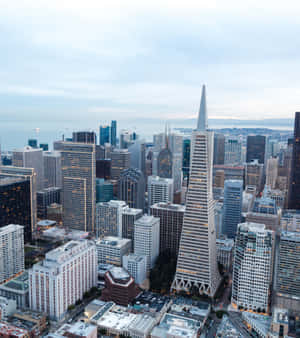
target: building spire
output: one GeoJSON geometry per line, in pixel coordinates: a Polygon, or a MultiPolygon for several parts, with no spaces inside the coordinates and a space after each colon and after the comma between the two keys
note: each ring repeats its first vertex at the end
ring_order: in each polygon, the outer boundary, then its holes
{"type": "Polygon", "coordinates": [[[208,126],[207,119],[207,115],[206,96],[206,88],[204,84],[202,87],[202,93],[201,98],[199,111],[197,125],[197,130],[202,131],[203,131],[207,130],[208,126]]]}

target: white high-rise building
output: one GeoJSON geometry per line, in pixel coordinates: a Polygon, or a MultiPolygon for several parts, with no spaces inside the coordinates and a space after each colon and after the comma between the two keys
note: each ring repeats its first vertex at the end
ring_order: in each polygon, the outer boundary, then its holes
{"type": "Polygon", "coordinates": [[[121,238],[110,236],[98,240],[96,243],[97,249],[98,260],[98,264],[110,264],[118,266],[122,266],[122,257],[130,253],[131,249],[131,240],[129,239],[121,238]]]}
{"type": "Polygon", "coordinates": [[[238,138],[227,137],[225,140],[225,157],[224,161],[225,165],[240,165],[242,162],[242,145],[241,140],[242,139],[238,138]]]}
{"type": "Polygon", "coordinates": [[[268,185],[271,189],[275,189],[278,175],[278,158],[270,158],[267,160],[266,179],[266,185],[268,185]]]}
{"type": "Polygon", "coordinates": [[[96,236],[98,237],[111,236],[122,237],[122,215],[123,209],[127,207],[126,203],[124,201],[112,200],[108,202],[100,202],[96,204],[96,236]]]}
{"type": "Polygon", "coordinates": [[[40,147],[40,149],[33,148],[29,146],[25,146],[23,149],[15,150],[13,152],[12,161],[12,165],[16,167],[18,167],[33,168],[36,174],[36,185],[37,191],[38,191],[44,188],[44,179],[43,156],[43,151],[40,147]]]}
{"type": "Polygon", "coordinates": [[[159,255],[159,246],[160,226],[160,222],[159,218],[151,216],[144,215],[135,222],[134,243],[134,253],[138,255],[143,255],[147,256],[147,271],[149,272],[151,268],[153,268],[157,259],[159,255]]]}
{"type": "Polygon", "coordinates": [[[178,291],[182,290],[189,291],[196,288],[200,294],[205,294],[213,298],[220,282],[220,278],[217,265],[216,244],[216,234],[214,222],[214,204],[212,190],[213,145],[213,132],[207,131],[207,122],[206,101],[205,86],[203,86],[197,128],[192,134],[191,151],[190,177],[186,201],[186,208],[181,236],[175,277],[171,289],[178,291]]]}
{"type": "Polygon", "coordinates": [[[269,296],[272,272],[272,231],[266,229],[265,224],[252,223],[246,222],[238,225],[237,235],[235,240],[232,287],[232,305],[236,308],[268,313],[269,296]]]}
{"type": "Polygon", "coordinates": [[[68,307],[83,297],[83,294],[97,284],[97,256],[96,245],[91,241],[84,240],[82,241],[71,241],[66,244],[48,252],[44,260],[34,265],[29,271],[29,297],[30,309],[46,313],[51,319],[60,320],[64,316],[67,311],[68,307]]]}
{"type": "Polygon", "coordinates": [[[58,151],[45,151],[44,153],[43,151],[44,169],[44,186],[45,188],[52,187],[62,187],[62,181],[61,160],[61,153],[58,151]]]}
{"type": "Polygon", "coordinates": [[[173,187],[173,179],[165,178],[161,178],[157,176],[149,176],[148,179],[148,204],[149,208],[153,205],[157,203],[163,202],[168,203],[172,203],[173,201],[174,188],[173,187]]]}
{"type": "Polygon", "coordinates": [[[0,284],[6,280],[11,278],[15,276],[15,275],[24,271],[24,227],[19,225],[11,224],[6,226],[0,227],[0,284]]]}
{"type": "Polygon", "coordinates": [[[145,280],[147,277],[147,257],[142,255],[138,255],[131,253],[133,254],[125,255],[123,257],[123,268],[125,268],[130,274],[134,279],[137,284],[142,284],[145,280]]]}

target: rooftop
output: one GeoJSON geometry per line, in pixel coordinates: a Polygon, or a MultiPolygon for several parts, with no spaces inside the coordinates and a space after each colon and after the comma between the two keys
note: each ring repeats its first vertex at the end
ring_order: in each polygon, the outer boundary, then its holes
{"type": "Polygon", "coordinates": [[[60,334],[63,335],[67,332],[73,334],[77,336],[87,336],[97,330],[97,327],[94,325],[87,323],[80,322],[76,322],[76,323],[72,325],[68,324],[64,324],[57,332],[56,330],[56,334],[60,334]]]}
{"type": "Polygon", "coordinates": [[[296,232],[282,231],[280,236],[281,240],[288,240],[296,242],[300,242],[300,232],[296,232]]]}
{"type": "Polygon", "coordinates": [[[135,221],[135,225],[148,226],[150,226],[157,222],[159,222],[159,218],[152,216],[151,216],[144,214],[142,217],[135,221]]]}
{"type": "Polygon", "coordinates": [[[263,315],[252,313],[246,312],[246,311],[242,313],[242,315],[243,319],[253,327],[256,328],[256,332],[258,330],[259,332],[264,333],[265,337],[266,337],[269,331],[271,323],[272,320],[270,316],[263,315]]]}
{"type": "Polygon", "coordinates": [[[220,324],[217,330],[216,337],[220,337],[225,338],[229,337],[232,338],[243,338],[243,336],[241,332],[235,327],[227,315],[224,315],[220,324]]]}
{"type": "Polygon", "coordinates": [[[5,226],[0,227],[0,234],[9,233],[20,229],[24,229],[24,227],[20,225],[14,224],[10,224],[5,226]]]}
{"type": "Polygon", "coordinates": [[[44,220],[40,221],[36,224],[39,226],[45,227],[49,226],[53,226],[56,225],[56,221],[48,220],[44,220]]]}
{"type": "MultiPolygon", "coordinates": [[[[24,180],[24,179],[16,177],[11,177],[3,176],[1,177],[0,175],[0,186],[2,186],[9,185],[14,183],[23,182],[24,180]]],[[[1,176],[1,171],[0,174],[1,176]]]]}
{"type": "Polygon", "coordinates": [[[130,278],[130,274],[123,268],[121,267],[117,267],[115,266],[109,270],[110,273],[114,279],[123,280],[128,280],[126,279],[130,278]]]}
{"type": "Polygon", "coordinates": [[[151,208],[164,209],[165,211],[165,209],[173,211],[178,211],[185,212],[185,208],[187,208],[183,205],[170,203],[160,202],[161,203],[157,203],[151,206],[151,208]]]}
{"type": "Polygon", "coordinates": [[[96,242],[97,245],[105,246],[109,246],[117,248],[121,248],[129,243],[131,243],[131,240],[129,239],[117,237],[112,236],[108,236],[101,239],[96,242]]]}
{"type": "Polygon", "coordinates": [[[0,322],[0,334],[16,337],[22,337],[28,334],[28,331],[14,326],[4,322],[0,322]]]}
{"type": "Polygon", "coordinates": [[[128,207],[126,207],[122,210],[122,214],[133,215],[137,215],[143,212],[143,210],[141,209],[131,208],[127,206],[128,207]]]}

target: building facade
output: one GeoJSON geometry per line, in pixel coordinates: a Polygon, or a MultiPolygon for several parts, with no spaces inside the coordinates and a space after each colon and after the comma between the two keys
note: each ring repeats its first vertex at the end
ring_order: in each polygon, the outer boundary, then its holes
{"type": "Polygon", "coordinates": [[[83,294],[97,284],[97,253],[95,244],[92,241],[71,241],[64,245],[48,252],[44,260],[34,265],[29,271],[29,296],[30,308],[34,310],[46,313],[51,319],[58,320],[62,319],[66,313],[70,305],[83,298],[83,294]]]}
{"type": "Polygon", "coordinates": [[[128,206],[122,209],[122,237],[125,238],[131,239],[133,244],[134,238],[134,222],[143,216],[143,210],[141,209],[129,208],[128,206]]]}
{"type": "Polygon", "coordinates": [[[145,280],[147,277],[147,257],[145,256],[133,254],[123,255],[123,268],[125,268],[130,274],[134,279],[137,284],[142,284],[145,280]]]}
{"type": "Polygon", "coordinates": [[[61,156],[60,152],[56,151],[45,151],[44,153],[43,151],[44,171],[44,186],[45,188],[52,187],[62,187],[62,181],[61,160],[61,156]]]}
{"type": "Polygon", "coordinates": [[[149,176],[148,179],[148,204],[149,208],[154,204],[162,202],[167,203],[172,203],[173,201],[174,190],[173,179],[167,178],[163,178],[156,176],[149,176]]]}
{"type": "Polygon", "coordinates": [[[118,180],[122,171],[127,169],[130,168],[130,152],[126,149],[114,149],[111,153],[111,179],[116,180],[118,180]]]}
{"type": "Polygon", "coordinates": [[[122,266],[122,257],[130,253],[132,245],[130,239],[119,238],[119,237],[108,236],[101,239],[96,242],[98,259],[98,264],[111,264],[117,266],[122,266]]]}
{"type": "Polygon", "coordinates": [[[49,187],[37,192],[37,217],[44,219],[47,218],[47,207],[52,204],[54,203],[61,204],[61,188],[57,187],[49,187]]]}
{"type": "Polygon", "coordinates": [[[259,163],[264,164],[265,162],[266,141],[266,137],[261,135],[257,135],[251,136],[250,134],[247,138],[247,147],[246,158],[246,162],[249,163],[254,160],[258,160],[259,163]]]}

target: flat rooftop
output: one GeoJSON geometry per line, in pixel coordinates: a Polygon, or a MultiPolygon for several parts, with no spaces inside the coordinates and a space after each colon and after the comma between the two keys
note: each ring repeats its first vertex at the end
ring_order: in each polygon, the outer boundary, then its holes
{"type": "Polygon", "coordinates": [[[117,248],[121,248],[129,243],[131,243],[131,241],[130,239],[122,238],[111,236],[107,236],[102,239],[98,240],[96,244],[99,245],[109,246],[117,248]]]}
{"type": "Polygon", "coordinates": [[[161,203],[157,203],[151,206],[151,208],[161,209],[166,210],[174,211],[185,212],[186,207],[184,206],[186,205],[175,204],[171,203],[159,202],[161,203]]]}
{"type": "Polygon", "coordinates": [[[4,186],[9,185],[15,183],[26,181],[26,180],[21,178],[15,177],[13,177],[1,176],[1,171],[0,173],[0,186],[4,186]]]}

